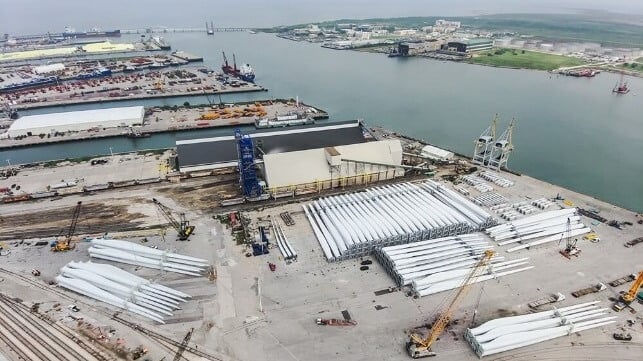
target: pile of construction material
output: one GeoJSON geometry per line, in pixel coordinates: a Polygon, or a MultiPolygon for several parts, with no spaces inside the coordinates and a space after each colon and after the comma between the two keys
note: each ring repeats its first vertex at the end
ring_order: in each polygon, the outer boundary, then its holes
{"type": "Polygon", "coordinates": [[[508,205],[510,204],[506,204],[496,205],[489,208],[499,214],[501,218],[508,221],[512,221],[518,218],[521,214],[526,215],[531,214],[537,212],[537,208],[531,205],[526,202],[521,202],[508,205]]]}
{"type": "Polygon", "coordinates": [[[554,202],[545,198],[539,198],[541,199],[537,199],[531,202],[532,205],[537,207],[541,209],[545,209],[554,204],[554,202]]]}
{"type": "Polygon", "coordinates": [[[275,242],[285,260],[290,261],[290,260],[297,261],[297,254],[294,248],[290,243],[284,233],[282,228],[278,221],[276,222],[271,220],[272,229],[273,229],[275,237],[275,242]]]}
{"type": "Polygon", "coordinates": [[[140,245],[135,243],[120,240],[97,238],[90,241],[92,246],[88,250],[91,257],[101,259],[167,271],[179,273],[194,276],[199,276],[209,267],[207,260],[173,253],[140,245]]]}
{"type": "Polygon", "coordinates": [[[474,202],[479,205],[485,206],[489,207],[508,203],[507,198],[500,194],[495,192],[488,192],[480,195],[474,198],[474,202]]]}
{"type": "MultiPolygon", "coordinates": [[[[484,255],[485,251],[494,248],[484,238],[483,234],[478,233],[458,236],[447,237],[400,245],[385,247],[376,252],[376,257],[399,286],[411,285],[415,294],[420,297],[460,287],[484,255]]],[[[532,266],[520,267],[527,264],[527,258],[505,261],[503,256],[493,256],[488,264],[477,270],[469,284],[480,282],[523,271],[533,268],[532,266]]]]}
{"type": "Polygon", "coordinates": [[[507,250],[507,252],[512,252],[551,242],[558,242],[568,237],[576,237],[591,232],[591,229],[585,226],[581,221],[576,208],[558,210],[545,212],[489,228],[485,231],[501,246],[516,243],[521,244],[507,250]]]}
{"type": "Polygon", "coordinates": [[[496,174],[489,171],[484,171],[480,173],[480,177],[487,180],[492,182],[504,188],[506,188],[514,185],[514,182],[506,179],[496,174]]]}
{"type": "Polygon", "coordinates": [[[474,175],[466,175],[462,177],[462,178],[464,182],[472,186],[477,190],[482,193],[488,192],[493,190],[493,187],[480,178],[474,175]]]}
{"type": "Polygon", "coordinates": [[[469,233],[487,228],[496,224],[496,220],[488,213],[457,193],[433,181],[415,184],[407,183],[370,188],[362,192],[322,198],[303,207],[309,221],[327,259],[332,261],[364,256],[382,247],[454,235],[469,233]]]}
{"type": "Polygon", "coordinates": [[[604,317],[608,308],[600,308],[596,305],[600,301],[596,301],[557,309],[553,310],[518,316],[508,317],[491,320],[473,329],[466,329],[465,338],[479,357],[490,355],[530,345],[613,323],[616,317],[604,317]]]}
{"type": "Polygon", "coordinates": [[[70,262],[61,269],[61,274],[55,278],[59,286],[86,296],[129,311],[160,323],[164,323],[164,315],[173,316],[172,311],[180,309],[179,305],[187,299],[190,295],[149,281],[110,265],[87,262],[70,262]]]}

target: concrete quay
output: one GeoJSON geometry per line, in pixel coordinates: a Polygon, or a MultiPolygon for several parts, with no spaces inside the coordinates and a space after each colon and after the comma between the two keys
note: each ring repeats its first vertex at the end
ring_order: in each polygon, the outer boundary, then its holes
{"type": "Polygon", "coordinates": [[[251,102],[210,105],[204,105],[148,108],[142,126],[130,128],[119,127],[115,128],[90,129],[83,131],[68,132],[49,137],[36,135],[31,136],[20,139],[0,139],[0,149],[4,149],[43,144],[114,137],[145,137],[158,133],[249,125],[254,125],[257,118],[274,118],[281,115],[296,113],[309,113],[315,120],[328,119],[328,114],[319,108],[302,103],[297,104],[295,100],[274,99],[251,102]]]}

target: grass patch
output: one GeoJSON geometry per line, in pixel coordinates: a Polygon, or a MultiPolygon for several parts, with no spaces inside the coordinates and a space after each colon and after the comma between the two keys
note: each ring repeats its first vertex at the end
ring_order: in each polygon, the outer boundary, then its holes
{"type": "Polygon", "coordinates": [[[643,63],[643,57],[640,57],[634,60],[636,61],[634,62],[643,63]]]}
{"type": "Polygon", "coordinates": [[[486,52],[480,53],[470,59],[471,63],[495,66],[542,70],[553,70],[562,67],[575,66],[585,64],[582,60],[575,58],[565,56],[529,51],[506,49],[496,49],[486,52]]]}

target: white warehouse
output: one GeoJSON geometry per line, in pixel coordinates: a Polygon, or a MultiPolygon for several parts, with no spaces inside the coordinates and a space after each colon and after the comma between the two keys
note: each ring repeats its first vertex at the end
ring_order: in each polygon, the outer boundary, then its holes
{"type": "Polygon", "coordinates": [[[308,188],[325,189],[346,185],[365,184],[390,179],[404,175],[404,170],[402,166],[402,147],[399,140],[384,140],[371,142],[282,153],[267,154],[263,156],[264,174],[268,186],[272,193],[295,189],[304,189],[308,188]]]}
{"type": "Polygon", "coordinates": [[[95,128],[104,128],[127,127],[142,124],[145,111],[143,106],[136,106],[134,107],[128,107],[101,109],[71,112],[43,114],[37,115],[24,116],[14,121],[7,131],[9,137],[14,138],[20,136],[36,136],[40,134],[46,134],[58,132],[64,133],[70,131],[83,131],[95,128]]]}

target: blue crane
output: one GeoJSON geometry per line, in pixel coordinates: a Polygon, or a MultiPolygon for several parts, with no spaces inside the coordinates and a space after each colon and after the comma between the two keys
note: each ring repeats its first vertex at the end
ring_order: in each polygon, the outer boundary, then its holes
{"type": "Polygon", "coordinates": [[[254,145],[250,136],[242,133],[240,129],[235,129],[235,137],[237,144],[238,162],[240,181],[244,196],[248,198],[254,198],[259,197],[262,193],[262,189],[259,183],[256,172],[255,163],[254,145]]]}

